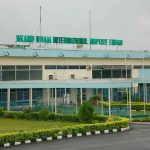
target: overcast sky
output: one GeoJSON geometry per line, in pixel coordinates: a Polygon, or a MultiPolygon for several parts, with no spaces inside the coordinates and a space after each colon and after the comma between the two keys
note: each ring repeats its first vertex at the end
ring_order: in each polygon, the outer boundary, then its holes
{"type": "Polygon", "coordinates": [[[34,35],[39,32],[39,10],[40,4],[42,7],[42,35],[56,36],[79,37],[89,37],[89,9],[92,13],[92,37],[95,38],[119,39],[123,39],[125,43],[123,48],[128,49],[145,49],[150,50],[150,0],[0,0],[0,43],[15,43],[15,35],[20,34],[27,34],[34,35]]]}

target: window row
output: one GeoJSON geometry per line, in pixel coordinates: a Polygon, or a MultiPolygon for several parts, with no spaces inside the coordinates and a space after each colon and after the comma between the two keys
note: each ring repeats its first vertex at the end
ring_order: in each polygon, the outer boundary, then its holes
{"type": "Polygon", "coordinates": [[[31,66],[27,65],[16,65],[18,66],[12,65],[2,65],[4,66],[0,66],[0,70],[3,70],[1,71],[6,70],[16,70],[14,69],[19,70],[42,70],[42,66],[40,65],[29,65],[31,66]]]}
{"type": "Polygon", "coordinates": [[[149,65],[145,66],[137,65],[133,67],[135,68],[133,69],[150,69],[150,66],[149,65]]]}
{"type": "Polygon", "coordinates": [[[86,66],[70,65],[45,65],[45,69],[86,69],[86,66]]]}
{"type": "Polygon", "coordinates": [[[107,69],[121,69],[119,70],[123,69],[127,69],[126,68],[130,69],[133,67],[128,65],[127,66],[125,65],[93,65],[92,68],[94,70],[107,69]]]}
{"type": "Polygon", "coordinates": [[[21,80],[42,80],[42,70],[20,70],[22,71],[18,70],[14,71],[16,70],[10,70],[8,71],[0,71],[0,80],[2,81],[6,81],[21,80]]]}
{"type": "Polygon", "coordinates": [[[131,70],[119,70],[115,69],[113,70],[92,70],[92,78],[96,79],[97,77],[97,79],[102,78],[127,78],[125,77],[130,78],[131,78],[131,70]]]}

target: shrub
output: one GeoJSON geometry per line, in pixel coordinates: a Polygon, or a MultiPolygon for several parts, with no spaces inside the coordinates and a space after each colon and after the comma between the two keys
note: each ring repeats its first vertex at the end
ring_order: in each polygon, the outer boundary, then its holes
{"type": "Polygon", "coordinates": [[[39,112],[39,119],[44,120],[48,120],[49,116],[49,112],[45,107],[43,110],[42,108],[39,112]]]}
{"type": "Polygon", "coordinates": [[[13,143],[18,141],[23,142],[26,140],[29,140],[34,141],[38,138],[46,139],[46,137],[51,137],[56,138],[60,133],[64,136],[65,136],[69,134],[77,135],[75,134],[80,133],[85,134],[86,132],[103,131],[107,129],[108,130],[124,128],[129,126],[129,120],[125,118],[120,118],[120,121],[104,123],[86,124],[77,125],[68,127],[60,128],[51,129],[47,129],[35,131],[25,132],[23,131],[14,133],[0,134],[0,145],[7,143],[13,144],[13,143]]]}
{"type": "Polygon", "coordinates": [[[131,120],[134,122],[150,122],[150,117],[147,117],[143,118],[135,118],[131,120]]]}
{"type": "MultiPolygon", "coordinates": [[[[19,119],[35,120],[39,120],[39,119],[43,120],[42,117],[41,119],[39,113],[35,112],[26,113],[22,112],[13,112],[15,111],[5,112],[4,110],[4,114],[3,116],[4,118],[19,119]]],[[[48,113],[48,119],[45,120],[59,121],[63,121],[62,122],[66,121],[71,122],[77,122],[81,121],[79,119],[79,115],[67,114],[62,114],[48,113]]],[[[105,116],[97,115],[95,112],[93,120],[97,120],[99,123],[106,122],[106,121],[108,118],[108,116],[105,116]]]]}
{"type": "Polygon", "coordinates": [[[0,117],[3,117],[4,113],[3,109],[1,107],[0,109],[0,117]]]}
{"type": "MultiPolygon", "coordinates": [[[[132,102],[131,104],[131,108],[134,110],[139,111],[144,109],[144,103],[142,102],[132,102]]],[[[111,105],[112,108],[115,107],[122,109],[122,108],[127,107],[127,103],[123,102],[112,102],[111,105]]],[[[146,111],[150,111],[150,103],[145,103],[145,107],[146,111]]],[[[104,104],[104,106],[108,107],[108,103],[106,102],[102,104],[104,104]]]]}
{"type": "Polygon", "coordinates": [[[92,97],[88,100],[94,105],[97,105],[100,100],[101,100],[100,96],[96,96],[98,95],[92,97]]]}
{"type": "Polygon", "coordinates": [[[79,112],[79,120],[83,123],[92,123],[94,116],[94,109],[92,105],[89,101],[84,102],[80,107],[79,112]]]}
{"type": "Polygon", "coordinates": [[[32,111],[32,109],[30,107],[28,108],[23,109],[23,112],[26,113],[31,113],[32,111]]]}
{"type": "Polygon", "coordinates": [[[97,120],[99,123],[106,122],[108,118],[108,116],[95,115],[94,116],[94,120],[97,120]]]}

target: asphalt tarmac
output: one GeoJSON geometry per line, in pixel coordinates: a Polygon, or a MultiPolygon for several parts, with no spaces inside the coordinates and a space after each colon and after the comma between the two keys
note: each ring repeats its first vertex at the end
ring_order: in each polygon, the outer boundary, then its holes
{"type": "Polygon", "coordinates": [[[60,140],[46,141],[38,143],[26,144],[16,146],[12,146],[8,148],[2,148],[1,146],[0,150],[150,150],[150,124],[146,124],[148,125],[133,125],[131,126],[131,130],[123,132],[114,133],[97,135],[88,136],[78,137],[74,137],[70,139],[65,138],[65,139],[60,140]]]}

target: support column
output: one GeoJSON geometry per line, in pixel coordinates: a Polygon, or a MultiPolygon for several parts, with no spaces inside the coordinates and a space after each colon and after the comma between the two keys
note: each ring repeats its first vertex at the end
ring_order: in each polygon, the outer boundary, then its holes
{"type": "Polygon", "coordinates": [[[111,93],[110,97],[111,103],[113,100],[113,89],[111,87],[110,92],[111,93]]]}
{"type": "Polygon", "coordinates": [[[146,83],[143,83],[144,96],[144,116],[145,114],[145,109],[146,97],[146,83]]]}
{"type": "Polygon", "coordinates": [[[109,104],[109,116],[111,116],[111,89],[109,87],[108,92],[109,104]]]}
{"type": "Polygon", "coordinates": [[[32,88],[30,88],[29,91],[29,107],[32,108],[32,88]]]}
{"type": "Polygon", "coordinates": [[[51,88],[51,99],[52,97],[51,104],[52,112],[54,112],[54,99],[53,90],[55,89],[51,88]]]}
{"type": "Polygon", "coordinates": [[[131,103],[131,88],[129,88],[129,118],[130,124],[132,121],[132,116],[131,103]]]}
{"type": "Polygon", "coordinates": [[[141,99],[140,92],[140,83],[138,86],[138,91],[139,101],[141,99]]]}
{"type": "Polygon", "coordinates": [[[55,115],[57,112],[57,100],[56,102],[57,98],[57,89],[55,87],[55,115]]]}
{"type": "Polygon", "coordinates": [[[127,107],[127,115],[129,111],[129,97],[128,88],[124,89],[126,90],[126,95],[127,107]]]}
{"type": "Polygon", "coordinates": [[[80,92],[81,104],[81,106],[83,102],[82,95],[82,88],[80,88],[80,92]]]}
{"type": "Polygon", "coordinates": [[[7,111],[10,111],[10,88],[8,88],[7,91],[7,111]]]}
{"type": "Polygon", "coordinates": [[[102,117],[104,114],[103,101],[103,89],[101,89],[101,113],[102,117]]]}
{"type": "Polygon", "coordinates": [[[147,92],[148,92],[147,88],[147,84],[145,84],[146,90],[146,104],[147,102],[147,92]]]}
{"type": "Polygon", "coordinates": [[[50,105],[49,92],[49,88],[47,88],[47,95],[48,105],[48,109],[50,105]]]}
{"type": "Polygon", "coordinates": [[[77,93],[77,88],[76,91],[76,105],[75,103],[76,107],[76,114],[78,114],[78,106],[77,93]]]}

